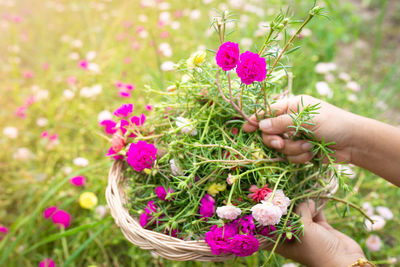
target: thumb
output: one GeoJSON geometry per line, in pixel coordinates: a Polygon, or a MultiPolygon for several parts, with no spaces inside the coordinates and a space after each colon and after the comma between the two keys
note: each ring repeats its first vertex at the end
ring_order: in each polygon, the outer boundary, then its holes
{"type": "Polygon", "coordinates": [[[313,212],[315,209],[315,202],[311,200],[307,201],[305,201],[299,204],[298,205],[296,209],[296,213],[303,218],[302,219],[302,220],[305,225],[307,225],[313,223],[313,212]]]}
{"type": "Polygon", "coordinates": [[[280,116],[272,118],[266,119],[260,121],[259,126],[260,130],[264,133],[270,135],[275,134],[273,135],[280,134],[287,132],[291,130],[291,129],[287,127],[292,126],[293,126],[293,121],[291,117],[287,114],[285,114],[280,116]]]}

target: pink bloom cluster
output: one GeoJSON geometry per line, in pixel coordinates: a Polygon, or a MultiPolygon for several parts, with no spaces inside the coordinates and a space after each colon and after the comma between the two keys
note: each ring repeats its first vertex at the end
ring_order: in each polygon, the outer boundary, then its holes
{"type": "Polygon", "coordinates": [[[119,91],[119,95],[124,98],[128,98],[131,97],[131,93],[135,88],[135,86],[133,84],[129,83],[124,83],[120,81],[117,81],[115,84],[119,91]]]}
{"type": "Polygon", "coordinates": [[[154,202],[155,201],[149,201],[145,209],[145,212],[141,214],[140,219],[140,224],[143,228],[144,227],[153,219],[152,213],[153,215],[154,211],[155,213],[157,208],[154,202]]]}
{"type": "Polygon", "coordinates": [[[50,258],[46,258],[39,263],[39,267],[54,267],[56,266],[54,260],[50,258]]]}
{"type": "Polygon", "coordinates": [[[57,209],[59,208],[55,206],[51,206],[44,210],[43,215],[45,219],[47,219],[51,218],[54,224],[58,225],[60,227],[68,228],[70,225],[71,221],[71,217],[69,213],[61,209],[57,209]]]}
{"type": "Polygon", "coordinates": [[[8,234],[9,233],[9,229],[8,228],[4,226],[0,226],[0,242],[4,237],[4,236],[8,234]]]}
{"type": "Polygon", "coordinates": [[[164,201],[167,201],[166,196],[167,198],[167,195],[174,192],[172,189],[168,188],[167,191],[163,186],[159,186],[155,188],[155,192],[158,198],[164,201]]]}
{"type": "Polygon", "coordinates": [[[83,176],[75,176],[70,179],[70,183],[75,186],[79,187],[80,186],[84,186],[86,182],[86,178],[83,176]]]}
{"type": "Polygon", "coordinates": [[[213,197],[211,195],[207,194],[201,199],[200,203],[199,214],[200,214],[202,218],[208,218],[213,216],[215,212],[215,201],[213,197]]]}
{"type": "Polygon", "coordinates": [[[26,118],[28,108],[36,102],[35,96],[33,95],[31,95],[26,99],[24,104],[16,108],[15,114],[18,118],[19,117],[23,119],[26,118]]]}
{"type": "Polygon", "coordinates": [[[247,196],[252,199],[255,202],[259,202],[262,200],[264,200],[267,195],[273,191],[272,189],[268,188],[268,185],[264,185],[260,190],[256,185],[252,185],[249,190],[251,192],[253,192],[247,196]]]}
{"type": "Polygon", "coordinates": [[[254,237],[253,232],[255,228],[252,218],[246,217],[247,218],[236,220],[219,228],[215,225],[211,227],[210,231],[205,234],[205,239],[206,243],[210,246],[211,250],[214,255],[219,255],[222,253],[231,253],[235,255],[240,257],[244,257],[249,256],[258,251],[259,245],[259,241],[254,237]],[[247,233],[245,234],[240,234],[240,232],[247,233]]]}
{"type": "Polygon", "coordinates": [[[156,155],[157,151],[156,147],[152,144],[150,144],[145,141],[138,141],[137,143],[133,143],[131,144],[127,153],[127,161],[129,165],[133,167],[134,170],[139,172],[144,170],[145,168],[150,169],[153,165],[156,159],[156,155]]]}
{"type": "Polygon", "coordinates": [[[226,42],[222,44],[217,52],[216,57],[217,65],[225,71],[233,70],[236,66],[236,72],[240,79],[242,83],[249,85],[256,81],[261,82],[266,78],[267,69],[266,68],[266,62],[265,58],[261,57],[256,53],[254,53],[247,51],[239,55],[239,48],[238,44],[230,42],[226,42]]]}

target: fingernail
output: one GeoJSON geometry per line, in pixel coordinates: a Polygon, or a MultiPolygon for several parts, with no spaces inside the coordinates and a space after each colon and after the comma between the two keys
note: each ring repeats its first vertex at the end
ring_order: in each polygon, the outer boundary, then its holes
{"type": "Polygon", "coordinates": [[[310,151],[312,145],[310,144],[312,143],[305,143],[301,145],[303,151],[310,151]]]}
{"type": "Polygon", "coordinates": [[[281,143],[279,140],[272,140],[271,142],[271,146],[276,149],[280,149],[282,148],[281,143]]]}
{"type": "Polygon", "coordinates": [[[259,123],[259,127],[262,129],[267,130],[269,130],[272,126],[271,120],[267,119],[264,120],[263,120],[259,123]]]}

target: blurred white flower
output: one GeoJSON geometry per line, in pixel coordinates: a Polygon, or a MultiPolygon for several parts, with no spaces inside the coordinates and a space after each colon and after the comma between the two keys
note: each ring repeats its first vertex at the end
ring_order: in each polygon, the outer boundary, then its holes
{"type": "Polygon", "coordinates": [[[337,65],[335,63],[331,62],[327,63],[323,62],[319,62],[315,67],[315,72],[319,74],[326,74],[337,69],[337,65]]]}
{"type": "Polygon", "coordinates": [[[320,81],[322,82],[317,82],[316,85],[317,92],[322,96],[327,96],[329,98],[333,97],[333,92],[329,86],[326,82],[320,81]]]}
{"type": "Polygon", "coordinates": [[[357,95],[353,94],[349,94],[351,95],[348,95],[348,100],[351,102],[356,102],[358,99],[357,95]]]}
{"type": "Polygon", "coordinates": [[[165,12],[161,12],[159,16],[159,20],[166,24],[170,24],[171,22],[171,14],[170,12],[164,11],[165,12]]]}
{"type": "Polygon", "coordinates": [[[340,80],[346,81],[347,82],[351,80],[351,78],[349,74],[344,72],[340,72],[338,76],[340,80]]]}
{"type": "Polygon", "coordinates": [[[172,51],[171,47],[169,43],[161,43],[158,48],[162,55],[166,56],[167,57],[171,57],[172,55],[172,51]]]}
{"type": "Polygon", "coordinates": [[[86,59],[89,61],[91,61],[95,59],[97,54],[96,51],[89,51],[86,55],[86,59]]]}
{"type": "Polygon", "coordinates": [[[366,243],[366,247],[367,245],[368,250],[375,252],[375,251],[379,251],[382,245],[382,243],[380,237],[376,235],[371,235],[367,238],[366,243]]]}
{"type": "Polygon", "coordinates": [[[286,263],[281,266],[283,267],[298,267],[298,265],[294,263],[286,263]]]}
{"type": "Polygon", "coordinates": [[[352,166],[353,165],[349,165],[341,164],[342,165],[338,165],[338,170],[342,175],[346,175],[348,178],[353,179],[355,178],[356,174],[353,169],[352,166]]]}
{"type": "Polygon", "coordinates": [[[69,58],[72,60],[78,60],[80,57],[79,53],[75,52],[71,52],[69,55],[69,58]]]}
{"type": "Polygon", "coordinates": [[[16,139],[18,136],[18,129],[14,127],[10,126],[3,128],[3,134],[7,137],[11,139],[16,139]]]}
{"type": "Polygon", "coordinates": [[[191,11],[189,15],[190,19],[195,20],[196,20],[200,19],[201,15],[201,11],[197,9],[195,9],[191,11]]]}
{"type": "Polygon", "coordinates": [[[238,9],[242,8],[245,3],[245,1],[243,0],[228,0],[228,4],[233,8],[238,9]]]}
{"type": "Polygon", "coordinates": [[[176,21],[175,21],[173,22],[172,22],[170,26],[172,28],[170,29],[177,30],[179,29],[181,25],[180,22],[176,21]]]}
{"type": "Polygon", "coordinates": [[[139,32],[138,36],[143,39],[147,38],[148,36],[148,32],[145,30],[143,30],[139,32]]]}
{"type": "Polygon", "coordinates": [[[107,110],[105,110],[101,111],[98,115],[97,120],[98,118],[98,122],[100,122],[104,120],[111,120],[112,118],[112,114],[111,112],[107,110]]]}
{"type": "Polygon", "coordinates": [[[243,48],[244,47],[248,49],[252,46],[253,42],[254,41],[250,38],[243,38],[240,40],[240,44],[243,48]]]}
{"type": "Polygon", "coordinates": [[[177,117],[175,122],[177,126],[177,127],[181,128],[181,132],[185,134],[189,134],[193,136],[197,135],[198,132],[196,128],[192,125],[191,126],[191,122],[185,118],[181,117],[177,117]]]}
{"type": "Polygon", "coordinates": [[[181,82],[184,83],[188,82],[188,81],[192,80],[191,76],[187,75],[189,74],[184,74],[181,79],[181,82]]]}
{"type": "Polygon", "coordinates": [[[91,87],[85,87],[80,90],[80,94],[81,96],[86,98],[90,98],[94,97],[98,95],[102,92],[102,86],[100,85],[95,85],[91,87]]]}
{"type": "Polygon", "coordinates": [[[335,80],[335,76],[333,74],[329,73],[328,73],[326,74],[325,75],[325,80],[329,83],[333,83],[335,80]]]}
{"type": "Polygon", "coordinates": [[[175,69],[175,63],[174,63],[171,61],[165,61],[167,62],[163,62],[160,67],[162,71],[170,71],[175,69]]]}
{"type": "Polygon", "coordinates": [[[23,161],[31,159],[33,155],[32,156],[32,152],[27,148],[23,147],[22,148],[18,148],[16,152],[13,154],[13,158],[18,160],[22,160],[23,161]]]}
{"type": "Polygon", "coordinates": [[[365,221],[365,226],[367,230],[368,231],[376,231],[380,230],[385,226],[386,222],[384,218],[378,215],[372,215],[371,218],[374,222],[373,225],[367,218],[365,221]]]}
{"type": "Polygon", "coordinates": [[[387,260],[392,264],[396,264],[398,261],[396,257],[391,257],[387,260]]]}
{"type": "Polygon", "coordinates": [[[203,4],[209,4],[213,2],[215,0],[202,0],[203,4]]]}
{"type": "Polygon", "coordinates": [[[170,166],[172,174],[175,176],[181,175],[182,177],[183,173],[182,168],[176,163],[175,159],[171,159],[173,160],[170,160],[170,166]]]}
{"type": "Polygon", "coordinates": [[[80,167],[85,167],[89,165],[89,161],[85,158],[81,157],[78,157],[73,160],[73,164],[80,167]]]}
{"type": "Polygon", "coordinates": [[[39,90],[35,92],[34,93],[35,99],[38,101],[42,100],[47,99],[49,95],[49,91],[47,90],[42,89],[40,90],[39,90]]]}
{"type": "Polygon", "coordinates": [[[386,207],[382,206],[378,206],[377,208],[376,206],[376,210],[378,214],[384,218],[384,219],[389,220],[393,219],[394,216],[390,209],[386,207]]]}
{"type": "Polygon", "coordinates": [[[74,39],[71,43],[72,46],[77,48],[81,48],[83,46],[83,42],[81,40],[77,39],[75,41],[74,39]]]}
{"type": "Polygon", "coordinates": [[[106,207],[108,206],[100,205],[96,207],[95,212],[100,218],[104,218],[107,213],[108,213],[108,208],[106,207]]]}
{"type": "Polygon", "coordinates": [[[170,3],[168,2],[160,2],[158,5],[158,9],[161,10],[166,10],[170,9],[170,3]]]}
{"type": "Polygon", "coordinates": [[[74,98],[75,94],[72,90],[67,89],[63,91],[63,97],[68,100],[70,100],[74,98]]]}
{"type": "Polygon", "coordinates": [[[356,82],[355,81],[351,81],[349,82],[348,82],[346,86],[347,86],[347,88],[354,92],[359,92],[361,89],[360,85],[356,82]]]}
{"type": "Polygon", "coordinates": [[[43,127],[47,125],[48,124],[48,120],[46,118],[42,117],[41,117],[36,120],[36,124],[40,127],[43,127]]]}
{"type": "Polygon", "coordinates": [[[140,14],[138,17],[138,19],[140,22],[144,22],[143,23],[148,21],[148,17],[144,14],[140,14]]]}
{"type": "Polygon", "coordinates": [[[66,166],[62,169],[64,173],[64,174],[68,175],[72,173],[73,169],[71,167],[67,166],[66,166]]]}
{"type": "Polygon", "coordinates": [[[92,71],[94,73],[99,73],[100,71],[100,66],[99,68],[98,64],[94,63],[89,63],[88,66],[88,70],[92,71]]]}
{"type": "Polygon", "coordinates": [[[374,209],[370,202],[364,202],[363,204],[362,202],[362,207],[365,211],[368,216],[372,216],[374,213],[374,209]]]}
{"type": "Polygon", "coordinates": [[[61,42],[65,43],[69,41],[70,41],[70,37],[68,35],[64,34],[65,35],[62,35],[60,39],[61,41],[61,42]]]}
{"type": "Polygon", "coordinates": [[[304,28],[301,33],[302,36],[304,37],[308,37],[312,35],[312,31],[308,28],[304,28]]]}

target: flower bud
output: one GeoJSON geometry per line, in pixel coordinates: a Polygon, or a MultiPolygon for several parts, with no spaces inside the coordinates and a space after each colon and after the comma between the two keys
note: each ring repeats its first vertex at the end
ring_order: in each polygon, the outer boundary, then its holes
{"type": "Polygon", "coordinates": [[[323,8],[324,7],[316,6],[311,10],[310,10],[309,14],[312,16],[313,16],[319,13],[323,8]]]}

